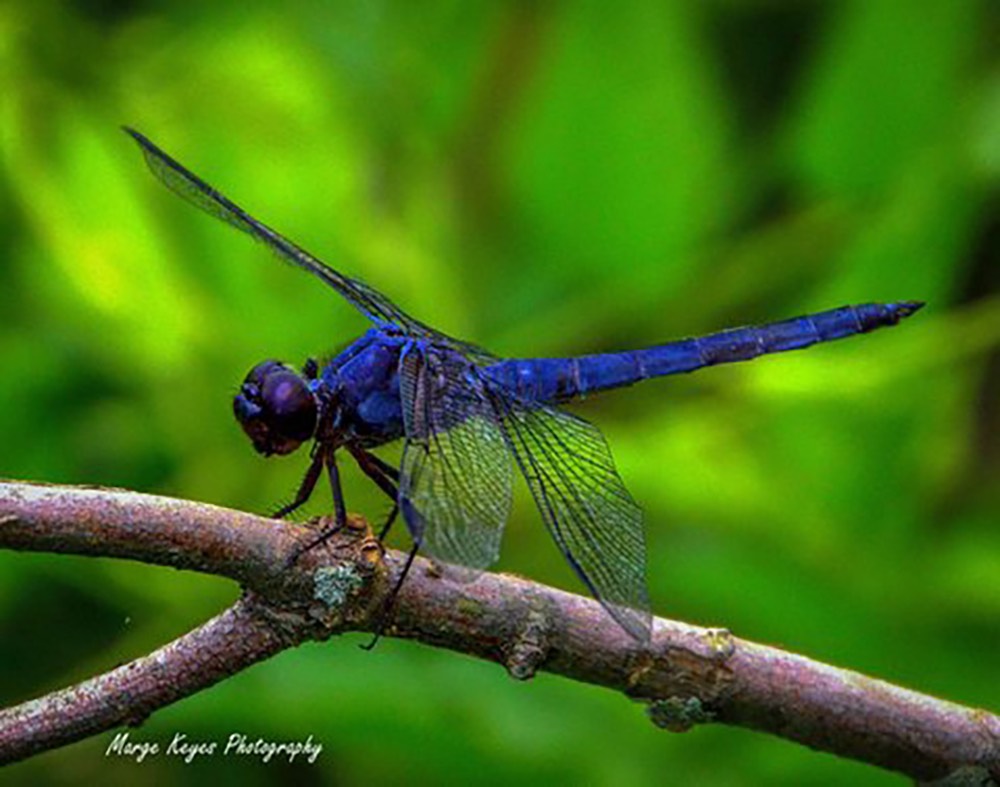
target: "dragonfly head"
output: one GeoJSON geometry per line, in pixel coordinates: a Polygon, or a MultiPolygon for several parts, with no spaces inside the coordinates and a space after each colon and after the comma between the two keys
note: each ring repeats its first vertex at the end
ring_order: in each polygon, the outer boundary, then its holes
{"type": "Polygon", "coordinates": [[[266,456],[274,454],[283,455],[293,452],[304,442],[312,438],[316,430],[319,410],[317,398],[305,379],[290,367],[278,361],[269,360],[256,365],[248,374],[234,400],[234,414],[256,450],[266,456]]]}

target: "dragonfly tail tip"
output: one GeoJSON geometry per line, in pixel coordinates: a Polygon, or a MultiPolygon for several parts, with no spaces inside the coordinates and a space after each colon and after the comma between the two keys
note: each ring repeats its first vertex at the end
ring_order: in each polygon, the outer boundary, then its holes
{"type": "Polygon", "coordinates": [[[894,304],[897,315],[901,318],[907,317],[913,314],[925,306],[925,302],[913,300],[914,301],[904,301],[894,304]]]}

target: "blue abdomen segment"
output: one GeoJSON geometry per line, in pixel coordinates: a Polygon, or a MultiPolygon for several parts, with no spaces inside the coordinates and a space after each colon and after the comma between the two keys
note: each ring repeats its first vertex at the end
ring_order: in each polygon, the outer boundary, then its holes
{"type": "Polygon", "coordinates": [[[521,397],[546,402],[562,402],[589,393],[629,385],[648,378],[693,371],[707,366],[753,359],[761,355],[798,349],[896,324],[923,306],[922,302],[906,301],[886,304],[877,303],[849,306],[759,326],[732,329],[701,337],[682,340],[639,350],[565,358],[513,359],[502,361],[485,369],[487,376],[501,384],[516,391],[521,397]]]}

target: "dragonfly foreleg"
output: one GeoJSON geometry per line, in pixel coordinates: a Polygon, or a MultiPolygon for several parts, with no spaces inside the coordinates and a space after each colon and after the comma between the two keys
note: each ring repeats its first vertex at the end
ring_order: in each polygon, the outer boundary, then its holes
{"type": "Polygon", "coordinates": [[[282,519],[303,505],[309,498],[314,489],[322,470],[324,457],[324,451],[314,451],[312,456],[310,465],[306,472],[293,500],[273,513],[271,517],[277,519],[282,519]]]}

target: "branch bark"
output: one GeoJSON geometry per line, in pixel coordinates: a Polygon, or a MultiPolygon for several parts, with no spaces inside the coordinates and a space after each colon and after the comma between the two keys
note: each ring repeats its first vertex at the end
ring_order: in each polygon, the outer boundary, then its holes
{"type": "MultiPolygon", "coordinates": [[[[511,576],[484,573],[473,582],[454,579],[450,568],[418,559],[397,601],[393,624],[386,633],[498,662],[515,678],[528,679],[540,669],[606,687],[647,702],[651,720],[667,729],[682,731],[698,723],[719,722],[767,732],[818,749],[890,769],[926,782],[960,774],[1000,779],[1000,718],[985,711],[967,708],[773,648],[739,639],[723,629],[706,629],[656,618],[652,646],[641,650],[594,601],[511,576]]],[[[362,519],[353,518],[348,528],[289,567],[287,558],[316,531],[311,528],[197,503],[122,491],[0,482],[0,548],[120,557],[227,576],[240,582],[247,592],[233,607],[153,654],[83,683],[0,712],[0,765],[125,724],[136,724],[157,709],[185,697],[291,646],[351,630],[372,630],[393,577],[405,558],[392,550],[384,553],[362,519]]]]}

